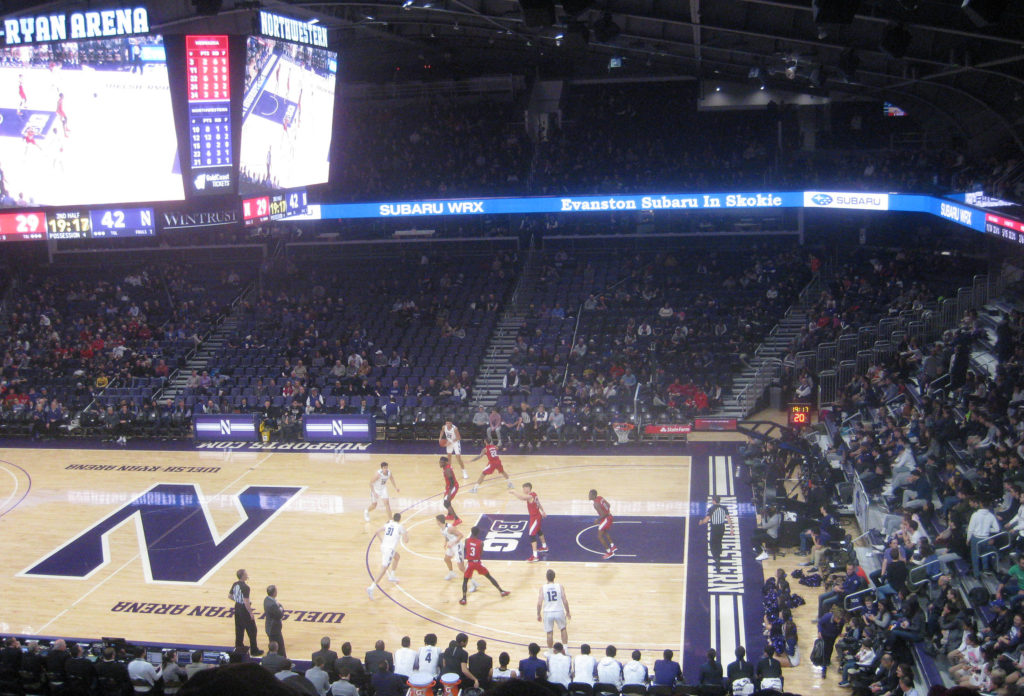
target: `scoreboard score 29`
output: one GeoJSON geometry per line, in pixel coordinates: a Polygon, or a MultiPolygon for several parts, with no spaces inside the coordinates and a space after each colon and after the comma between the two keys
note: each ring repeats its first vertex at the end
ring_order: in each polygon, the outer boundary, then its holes
{"type": "Polygon", "coordinates": [[[306,214],[308,207],[308,199],[306,190],[292,190],[265,196],[260,196],[242,200],[243,221],[245,226],[255,225],[292,216],[306,214]]]}
{"type": "Polygon", "coordinates": [[[808,427],[811,423],[811,405],[804,403],[791,403],[788,407],[788,427],[798,430],[808,427]]]}

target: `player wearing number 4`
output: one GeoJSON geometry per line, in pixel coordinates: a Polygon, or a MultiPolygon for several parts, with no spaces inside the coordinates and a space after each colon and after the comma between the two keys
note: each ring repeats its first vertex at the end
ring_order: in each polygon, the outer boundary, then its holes
{"type": "Polygon", "coordinates": [[[368,587],[367,592],[370,598],[374,599],[374,589],[387,571],[388,579],[397,583],[399,580],[395,573],[400,557],[397,548],[399,542],[408,543],[408,535],[404,527],[400,524],[401,514],[396,512],[390,521],[375,534],[381,536],[381,570],[368,587]]]}
{"type": "Polygon", "coordinates": [[[598,538],[605,549],[604,559],[611,558],[617,550],[617,547],[611,539],[609,532],[613,522],[613,518],[610,512],[610,505],[607,500],[597,494],[597,490],[591,489],[589,492],[589,498],[593,503],[596,512],[598,516],[596,523],[598,532],[598,538]]]}
{"type": "MultiPolygon", "coordinates": [[[[454,557],[460,571],[465,574],[466,569],[464,561],[463,541],[464,537],[461,532],[448,522],[443,514],[438,514],[435,518],[442,532],[444,560],[448,570],[444,579],[447,581],[456,578],[452,561],[454,557]]],[[[475,592],[478,586],[474,580],[469,581],[469,592],[475,592]]]]}
{"type": "Polygon", "coordinates": [[[499,592],[501,597],[508,597],[510,592],[503,590],[487,569],[482,564],[483,541],[479,536],[480,532],[479,527],[472,527],[470,538],[465,541],[465,555],[467,563],[462,586],[462,598],[458,601],[462,606],[467,603],[466,595],[468,586],[473,574],[477,572],[486,577],[499,592]]]}
{"type": "Polygon", "coordinates": [[[453,454],[462,471],[462,479],[468,479],[469,478],[461,456],[461,436],[459,430],[453,423],[449,416],[440,432],[438,442],[439,446],[446,448],[446,453],[451,457],[453,454]]]}
{"type": "Polygon", "coordinates": [[[561,584],[555,582],[555,570],[548,569],[546,573],[547,582],[540,589],[537,605],[537,620],[543,622],[547,637],[547,646],[550,651],[553,646],[553,628],[557,624],[561,633],[561,640],[563,644],[568,642],[567,623],[571,616],[567,599],[564,588],[561,584]]]}
{"type": "Polygon", "coordinates": [[[379,469],[372,478],[370,484],[370,506],[364,510],[364,520],[370,521],[369,513],[378,506],[378,502],[382,503],[388,518],[392,516],[387,485],[390,482],[394,487],[397,494],[399,491],[396,480],[390,470],[387,462],[382,462],[379,469]]]}
{"type": "Polygon", "coordinates": [[[538,552],[545,552],[549,550],[542,528],[542,520],[546,515],[537,495],[533,490],[531,483],[524,483],[522,487],[523,493],[519,493],[514,490],[509,490],[509,494],[514,496],[526,502],[529,514],[528,531],[531,541],[532,555],[526,560],[530,563],[538,562],[538,552]]]}
{"type": "Polygon", "coordinates": [[[506,479],[508,488],[512,489],[513,485],[509,476],[504,469],[498,453],[498,449],[489,438],[484,438],[484,446],[480,454],[470,460],[472,463],[485,456],[487,457],[487,465],[482,471],[477,481],[472,490],[473,494],[477,492],[479,486],[487,475],[494,473],[499,473],[506,479]]]}

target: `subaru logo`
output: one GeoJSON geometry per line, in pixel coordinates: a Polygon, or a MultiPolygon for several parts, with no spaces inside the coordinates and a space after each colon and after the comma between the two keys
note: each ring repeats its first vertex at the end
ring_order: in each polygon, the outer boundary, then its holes
{"type": "Polygon", "coordinates": [[[833,201],[833,197],[823,193],[819,193],[812,196],[811,200],[815,205],[820,206],[826,206],[830,205],[833,201]]]}

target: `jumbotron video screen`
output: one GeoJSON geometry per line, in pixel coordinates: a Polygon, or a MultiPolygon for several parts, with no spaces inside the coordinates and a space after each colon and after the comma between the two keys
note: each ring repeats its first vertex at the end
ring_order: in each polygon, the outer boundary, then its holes
{"type": "Polygon", "coordinates": [[[8,47],[0,49],[0,206],[20,207],[174,200],[183,198],[183,180],[177,156],[177,143],[163,40],[159,34],[8,47]]]}
{"type": "Polygon", "coordinates": [[[329,176],[329,156],[333,124],[335,88],[337,75],[337,53],[327,50],[259,36],[250,36],[247,40],[247,51],[240,158],[239,189],[242,194],[327,183],[329,176]]]}

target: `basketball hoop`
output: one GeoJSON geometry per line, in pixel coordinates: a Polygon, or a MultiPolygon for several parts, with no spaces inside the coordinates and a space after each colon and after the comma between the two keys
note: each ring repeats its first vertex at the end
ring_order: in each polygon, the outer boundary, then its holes
{"type": "Polygon", "coordinates": [[[635,425],[628,422],[617,422],[612,424],[612,429],[616,439],[612,444],[624,444],[628,442],[629,438],[629,433],[635,429],[635,425]]]}

